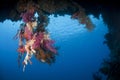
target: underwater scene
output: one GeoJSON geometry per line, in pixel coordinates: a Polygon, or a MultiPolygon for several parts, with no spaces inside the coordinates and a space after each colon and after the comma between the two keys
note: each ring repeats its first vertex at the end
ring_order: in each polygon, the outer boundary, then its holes
{"type": "Polygon", "coordinates": [[[85,25],[80,25],[77,20],[72,20],[69,15],[55,17],[52,15],[50,15],[49,18],[50,18],[50,22],[49,25],[45,28],[47,29],[49,33],[51,38],[55,41],[54,45],[57,46],[58,54],[57,52],[56,58],[54,63],[50,64],[51,63],[48,64],[43,61],[40,62],[35,59],[35,55],[31,57],[32,64],[31,65],[28,61],[28,65],[26,67],[25,71],[23,71],[23,64],[18,64],[18,54],[20,55],[18,49],[17,51],[19,39],[17,40],[13,39],[14,36],[19,28],[19,27],[22,22],[18,21],[19,22],[12,22],[9,20],[7,20],[2,23],[0,23],[1,27],[1,35],[0,33],[1,39],[1,45],[2,45],[0,50],[1,54],[0,66],[1,72],[0,72],[2,80],[49,80],[78,80],[82,79],[87,80],[92,80],[92,76],[99,68],[101,64],[103,59],[108,56],[109,52],[109,51],[108,47],[104,44],[102,43],[105,41],[104,36],[108,31],[107,28],[103,22],[102,17],[100,14],[99,19],[94,18],[92,15],[89,16],[96,27],[95,27],[93,31],[89,31],[83,26],[85,25]]]}
{"type": "MultiPolygon", "coordinates": [[[[77,0],[5,0],[1,0],[0,11],[0,52],[1,56],[0,61],[0,80],[120,80],[120,34],[120,11],[118,5],[115,6],[110,2],[106,5],[96,1],[82,0],[81,1],[77,0]]],[[[114,1],[117,2],[117,0],[114,1]]]]}

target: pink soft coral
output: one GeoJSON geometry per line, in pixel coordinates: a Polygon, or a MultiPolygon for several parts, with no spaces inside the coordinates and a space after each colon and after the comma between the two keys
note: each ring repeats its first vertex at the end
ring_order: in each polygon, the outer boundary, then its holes
{"type": "Polygon", "coordinates": [[[37,49],[40,48],[41,42],[43,38],[44,34],[40,32],[41,33],[37,33],[34,35],[34,39],[35,41],[33,45],[32,44],[33,49],[37,49]]]}
{"type": "Polygon", "coordinates": [[[57,52],[55,48],[53,47],[54,41],[49,39],[48,40],[44,40],[43,43],[46,49],[50,50],[51,52],[56,53],[57,52]]]}
{"type": "Polygon", "coordinates": [[[33,17],[34,17],[34,13],[32,12],[27,11],[27,12],[21,14],[21,16],[24,22],[26,23],[32,21],[33,17]]]}

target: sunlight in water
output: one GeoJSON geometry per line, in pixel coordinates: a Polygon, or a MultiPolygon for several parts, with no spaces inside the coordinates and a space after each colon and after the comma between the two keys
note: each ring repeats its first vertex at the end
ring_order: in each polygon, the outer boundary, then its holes
{"type": "MultiPolygon", "coordinates": [[[[71,19],[71,17],[69,15],[54,17],[54,15],[51,15],[49,16],[50,20],[49,24],[46,28],[50,34],[50,35],[54,41],[55,39],[55,45],[60,46],[59,53],[59,55],[56,60],[57,60],[55,64],[51,66],[43,65],[36,61],[36,59],[32,58],[33,60],[34,65],[30,66],[29,65],[25,74],[19,72],[18,70],[17,61],[16,59],[17,55],[18,41],[12,39],[13,37],[16,33],[19,28],[19,27],[22,22],[23,21],[14,22],[7,20],[2,23],[0,23],[1,27],[0,28],[1,30],[0,34],[1,38],[0,37],[1,45],[3,46],[0,46],[1,58],[0,62],[2,66],[1,67],[0,69],[3,76],[8,76],[6,80],[8,80],[10,77],[11,79],[13,78],[7,75],[11,75],[11,73],[16,73],[17,70],[18,72],[15,78],[20,78],[21,80],[26,77],[27,75],[29,80],[30,79],[33,77],[35,79],[43,79],[45,78],[44,75],[46,75],[51,78],[52,76],[52,80],[56,80],[59,78],[63,77],[63,80],[67,80],[71,79],[76,78],[87,80],[92,80],[92,76],[93,72],[97,71],[104,57],[108,55],[106,54],[109,53],[108,48],[104,45],[103,44],[104,39],[104,35],[108,32],[106,27],[103,22],[101,14],[98,19],[91,15],[89,16],[93,23],[94,23],[95,27],[91,32],[86,29],[85,26],[86,25],[81,25],[77,20],[71,19]],[[38,77],[32,75],[35,75],[32,73],[36,73],[38,72],[39,74],[38,77]],[[9,65],[9,69],[5,67],[9,65]],[[21,78],[19,75],[19,74],[23,76],[21,78]],[[5,48],[9,46],[12,46],[8,48],[5,48]],[[39,77],[39,75],[40,75],[42,76],[39,77]],[[6,55],[7,53],[7,57],[6,55]],[[88,67],[89,65],[89,69],[88,67]],[[86,72],[87,70],[87,74],[86,72]]],[[[47,77],[46,78],[46,80],[49,80],[47,77]]]]}
{"type": "Polygon", "coordinates": [[[100,14],[99,19],[94,18],[94,16],[92,15],[89,16],[91,20],[95,26],[95,27],[92,32],[90,32],[84,27],[86,26],[81,24],[77,21],[79,20],[71,19],[71,16],[67,15],[63,16],[54,17],[54,15],[50,15],[49,18],[50,18],[50,22],[47,28],[46,28],[51,35],[51,37],[57,40],[65,40],[69,38],[73,38],[71,37],[75,38],[75,36],[79,35],[77,34],[81,35],[84,35],[86,33],[90,33],[95,32],[93,31],[99,28],[100,29],[98,26],[102,24],[100,23],[104,21],[102,21],[102,17],[100,14]],[[59,35],[59,39],[57,38],[59,35]]]}

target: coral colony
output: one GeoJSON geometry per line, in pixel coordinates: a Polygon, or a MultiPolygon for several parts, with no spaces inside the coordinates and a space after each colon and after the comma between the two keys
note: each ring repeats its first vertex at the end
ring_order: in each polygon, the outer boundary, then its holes
{"type": "MultiPolygon", "coordinates": [[[[42,6],[40,6],[35,3],[31,1],[24,5],[22,5],[21,1],[17,6],[18,11],[20,14],[20,16],[18,17],[22,18],[23,23],[21,24],[19,29],[17,33],[14,38],[19,39],[19,43],[18,52],[19,52],[18,57],[18,63],[20,66],[22,57],[24,57],[23,64],[23,71],[25,71],[25,68],[28,63],[32,64],[31,58],[34,54],[36,58],[37,59],[42,62],[45,63],[51,64],[52,63],[55,61],[55,57],[58,53],[55,47],[54,46],[55,41],[54,41],[50,38],[50,34],[49,33],[45,28],[48,24],[49,22],[48,15],[43,14],[42,10],[39,8],[42,6]],[[35,17],[35,13],[38,13],[38,17],[35,17]]],[[[77,19],[81,24],[85,24],[87,29],[90,31],[94,28],[92,23],[88,16],[86,16],[83,8],[79,6],[79,10],[73,13],[74,14],[70,17],[73,19],[77,19]]],[[[58,7],[56,5],[56,9],[55,8],[55,6],[52,6],[54,7],[49,9],[49,8],[47,4],[41,7],[45,7],[43,8],[50,12],[50,13],[55,12],[55,11],[58,7]]],[[[63,7],[65,7],[68,5],[63,5],[63,7]]],[[[51,5],[50,7],[52,7],[51,5]]]]}
{"type": "MultiPolygon", "coordinates": [[[[14,36],[15,39],[19,38],[19,43],[18,52],[19,52],[18,56],[18,60],[19,66],[21,61],[25,56],[24,62],[23,60],[24,70],[28,62],[29,63],[32,64],[31,59],[31,58],[34,54],[35,56],[39,61],[50,64],[54,62],[55,60],[56,54],[58,54],[58,52],[54,46],[54,41],[50,39],[49,34],[45,28],[49,23],[49,21],[48,16],[52,14],[55,16],[60,15],[60,16],[64,16],[65,14],[70,15],[72,19],[77,19],[80,23],[85,25],[86,28],[90,31],[94,28],[93,23],[92,25],[91,21],[87,15],[91,14],[98,18],[101,13],[104,23],[106,23],[107,24],[108,32],[105,36],[106,41],[103,43],[107,44],[107,45],[110,50],[110,54],[109,59],[104,60],[102,66],[99,71],[100,72],[105,75],[106,75],[107,79],[111,80],[120,80],[120,54],[120,25],[120,18],[117,16],[120,16],[119,4],[115,4],[118,3],[118,0],[114,0],[114,4],[112,1],[107,4],[103,4],[104,2],[104,0],[103,1],[93,0],[0,0],[1,2],[0,8],[1,12],[0,13],[2,16],[0,19],[1,22],[6,21],[4,20],[9,19],[13,21],[23,20],[23,24],[20,25],[20,28],[17,33],[15,37],[14,36]],[[38,17],[36,19],[34,15],[36,13],[37,13],[38,13],[38,17]],[[46,40],[45,36],[46,38],[47,36],[47,42],[46,40]],[[84,10],[83,8],[84,6],[84,10]]],[[[97,77],[100,77],[98,72],[94,76],[95,80],[101,80],[97,77]]]]}
{"type": "Polygon", "coordinates": [[[16,37],[20,38],[19,39],[19,42],[18,53],[19,51],[18,60],[19,65],[20,63],[21,56],[22,58],[24,54],[25,56],[23,63],[24,67],[23,65],[23,71],[24,71],[26,66],[28,63],[32,64],[31,58],[34,54],[36,58],[42,62],[47,62],[45,63],[52,64],[50,63],[54,62],[55,56],[57,53],[57,51],[53,45],[54,43],[54,41],[50,39],[49,33],[44,29],[41,27],[43,27],[47,24],[46,23],[37,21],[37,18],[35,17],[34,16],[35,13],[34,8],[32,9],[30,9],[23,13],[21,15],[23,22],[20,26],[20,30],[19,28],[17,35],[16,33],[16,37]]]}

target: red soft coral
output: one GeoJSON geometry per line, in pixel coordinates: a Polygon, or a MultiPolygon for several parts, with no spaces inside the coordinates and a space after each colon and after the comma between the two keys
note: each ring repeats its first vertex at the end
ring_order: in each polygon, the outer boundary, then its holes
{"type": "Polygon", "coordinates": [[[29,30],[28,27],[25,27],[24,36],[25,39],[28,40],[32,39],[33,34],[32,31],[29,30]]]}
{"type": "Polygon", "coordinates": [[[19,45],[18,52],[22,53],[25,53],[25,48],[22,44],[20,47],[19,45]]]}

